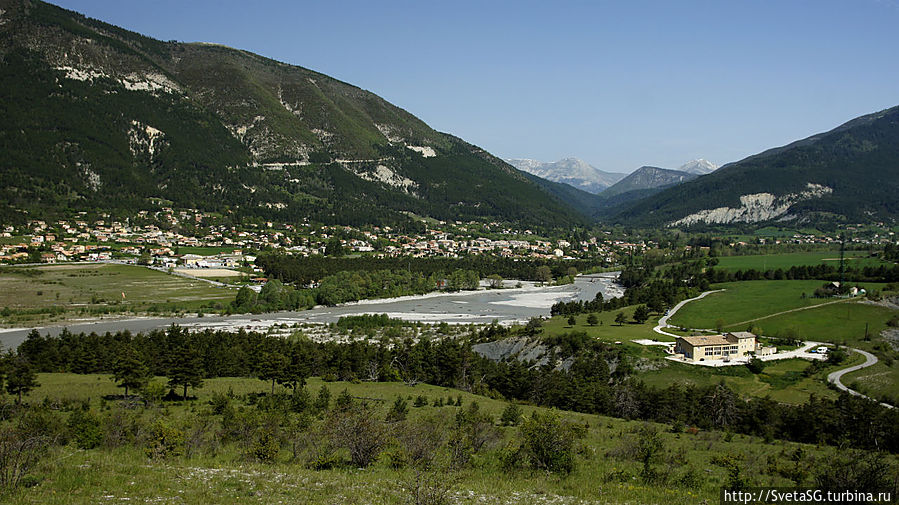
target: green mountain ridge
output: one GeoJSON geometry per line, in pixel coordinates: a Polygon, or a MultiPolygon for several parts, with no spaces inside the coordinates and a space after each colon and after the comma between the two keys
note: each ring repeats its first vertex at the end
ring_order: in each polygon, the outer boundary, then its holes
{"type": "Polygon", "coordinates": [[[10,204],[2,211],[3,220],[75,209],[133,210],[150,207],[147,202],[158,197],[175,205],[256,218],[292,220],[309,219],[332,224],[392,223],[405,220],[408,212],[445,220],[503,220],[556,227],[586,220],[585,216],[501,160],[453,136],[437,132],[416,117],[369,92],[316,72],[216,44],[162,42],[38,1],[0,0],[3,12],[0,27],[0,112],[5,119],[0,124],[0,174],[4,179],[0,197],[10,204]]]}
{"type": "Polygon", "coordinates": [[[725,165],[712,173],[670,188],[617,209],[609,221],[641,226],[691,226],[770,223],[775,222],[864,222],[879,221],[894,222],[899,213],[899,106],[854,119],[832,130],[725,165]]]}

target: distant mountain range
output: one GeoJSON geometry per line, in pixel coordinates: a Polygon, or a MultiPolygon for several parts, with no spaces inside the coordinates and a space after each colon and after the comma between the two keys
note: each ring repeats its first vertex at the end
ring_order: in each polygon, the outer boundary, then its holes
{"type": "Polygon", "coordinates": [[[611,220],[632,225],[686,227],[739,224],[757,225],[772,222],[804,223],[825,222],[831,223],[884,221],[894,223],[899,214],[899,106],[854,119],[832,130],[728,164],[712,173],[670,188],[617,209],[611,220]]]}
{"type": "Polygon", "coordinates": [[[540,226],[564,226],[588,219],[552,188],[544,187],[494,156],[453,136],[435,131],[417,118],[372,93],[308,69],[282,63],[249,52],[212,44],[162,42],[35,0],[0,0],[0,177],[0,221],[88,209],[125,214],[162,205],[197,208],[240,219],[311,220],[328,224],[407,223],[411,214],[446,220],[504,220],[540,226]]]}
{"type": "Polygon", "coordinates": [[[604,172],[577,158],[567,158],[554,162],[545,162],[529,159],[506,159],[505,161],[518,169],[544,179],[569,185],[587,192],[596,194],[613,185],[627,175],[623,173],[604,172]]]}

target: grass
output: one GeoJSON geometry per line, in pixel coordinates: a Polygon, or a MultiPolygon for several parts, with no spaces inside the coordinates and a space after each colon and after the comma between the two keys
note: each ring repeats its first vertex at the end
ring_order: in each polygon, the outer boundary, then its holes
{"type": "Polygon", "coordinates": [[[780,315],[762,320],[757,323],[763,330],[766,335],[784,335],[793,334],[803,339],[842,344],[870,349],[879,338],[879,334],[887,327],[886,322],[895,315],[896,311],[881,306],[865,303],[851,301],[780,315]],[[871,341],[864,341],[866,326],[871,341]]]}
{"type": "Polygon", "coordinates": [[[582,314],[575,316],[576,324],[572,326],[567,324],[568,316],[557,316],[543,322],[544,335],[551,336],[577,331],[584,332],[591,337],[610,344],[623,346],[627,353],[633,356],[647,358],[660,358],[664,356],[664,352],[660,348],[653,346],[645,346],[631,342],[635,339],[673,340],[652,331],[657,322],[659,316],[651,317],[646,323],[638,324],[633,322],[632,317],[635,307],[626,307],[619,310],[595,313],[599,322],[594,326],[588,325],[586,321],[588,314],[582,314]],[[614,320],[618,312],[623,312],[629,321],[619,326],[614,320]]]}
{"type": "MultiPolygon", "coordinates": [[[[733,271],[753,269],[762,271],[773,270],[780,268],[786,270],[793,266],[812,266],[822,264],[830,265],[838,268],[840,253],[836,251],[821,251],[771,254],[743,256],[723,256],[718,258],[719,262],[716,268],[733,271]]],[[[866,251],[845,251],[846,266],[850,268],[860,268],[868,266],[890,265],[877,258],[871,258],[866,251]]]]}
{"type": "Polygon", "coordinates": [[[877,364],[845,375],[842,379],[843,383],[850,387],[871,397],[895,405],[899,402],[899,362],[893,361],[889,366],[881,359],[877,364]]]}
{"type": "MultiPolygon", "coordinates": [[[[341,465],[329,470],[313,470],[290,458],[286,447],[272,465],[244,461],[230,442],[214,453],[161,461],[149,460],[139,447],[79,450],[71,444],[54,449],[36,471],[31,487],[4,498],[11,504],[178,503],[205,504],[281,503],[346,504],[378,503],[388,505],[409,503],[406,489],[415,476],[413,470],[392,468],[384,457],[366,470],[341,465]]],[[[563,411],[564,416],[587,427],[573,474],[559,475],[527,470],[503,470],[496,451],[475,458],[471,467],[454,474],[437,472],[433,478],[452,483],[452,503],[505,504],[643,503],[690,504],[717,500],[719,488],[727,478],[727,472],[711,461],[728,454],[741,462],[743,474],[753,486],[787,486],[792,482],[767,470],[772,460],[789,464],[789,455],[801,446],[804,457],[826,462],[838,449],[783,442],[764,443],[760,438],[716,432],[673,433],[664,425],[655,425],[672,475],[668,484],[644,484],[639,480],[640,464],[635,458],[624,456],[645,423],[563,411]],[[675,483],[692,469],[702,475],[692,487],[675,483]]],[[[386,400],[375,404],[374,416],[383,417],[395,396],[462,396],[464,404],[477,400],[482,410],[497,416],[507,403],[451,389],[426,385],[411,387],[398,383],[327,383],[333,395],[346,388],[353,396],[386,400]]],[[[107,375],[40,374],[41,386],[30,395],[29,400],[91,397],[100,409],[112,408],[110,401],[103,407],[95,396],[116,390],[107,375]]],[[[214,392],[265,392],[269,385],[261,380],[242,378],[208,379],[195,401],[169,403],[160,411],[146,411],[149,416],[167,412],[171,416],[207,409],[206,402],[214,392]]],[[[440,411],[453,416],[458,407],[410,407],[411,417],[440,411]]],[[[500,448],[511,440],[518,428],[501,428],[500,448]]],[[[314,377],[307,385],[313,392],[324,383],[314,377]]],[[[798,368],[799,364],[782,364],[784,374],[798,368]]],[[[667,464],[659,461],[657,468],[664,470],[667,464]]],[[[523,406],[526,415],[535,408],[523,406]]]]}
{"type": "Polygon", "coordinates": [[[726,283],[714,285],[711,289],[724,289],[725,291],[711,294],[702,299],[686,304],[669,320],[669,324],[689,328],[698,328],[713,329],[721,321],[725,330],[744,330],[747,321],[783,311],[831,302],[835,299],[819,299],[810,296],[816,288],[822,285],[823,281],[811,280],[807,281],[785,280],[761,280],[726,283]],[[733,327],[742,323],[740,328],[733,327]],[[806,297],[801,297],[804,292],[806,297]]]}
{"type": "Polygon", "coordinates": [[[227,303],[233,299],[233,291],[213,286],[205,282],[175,276],[138,266],[99,263],[95,264],[53,265],[34,267],[5,267],[0,270],[0,307],[7,307],[14,313],[3,321],[8,324],[19,325],[34,322],[46,323],[55,319],[71,318],[79,312],[89,309],[103,309],[118,312],[136,312],[149,310],[155,305],[166,304],[188,310],[206,306],[211,302],[227,303]],[[54,313],[54,319],[47,316],[54,313]]]}
{"type": "MultiPolygon", "coordinates": [[[[779,402],[794,404],[803,404],[813,395],[820,398],[835,398],[839,393],[828,388],[824,381],[827,373],[838,368],[829,369],[809,377],[803,377],[802,372],[811,364],[808,360],[793,359],[770,362],[761,374],[755,376],[744,366],[737,366],[714,368],[671,362],[663,368],[638,375],[648,386],[663,388],[673,384],[703,386],[714,385],[722,382],[743,397],[768,397],[779,402]]],[[[851,362],[840,367],[849,366],[855,362],[851,362]]]]}

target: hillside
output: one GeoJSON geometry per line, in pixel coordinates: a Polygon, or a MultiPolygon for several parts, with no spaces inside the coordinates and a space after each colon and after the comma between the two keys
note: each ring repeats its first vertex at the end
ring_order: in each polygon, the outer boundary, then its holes
{"type": "Polygon", "coordinates": [[[609,198],[614,196],[636,191],[659,189],[678,184],[694,179],[697,175],[683,171],[667,169],[649,166],[643,166],[638,169],[619,181],[601,193],[604,198],[609,198]]]}
{"type": "Polygon", "coordinates": [[[565,204],[539,188],[511,166],[460,139],[435,131],[412,115],[369,92],[319,73],[225,46],[158,41],[39,1],[0,0],[0,112],[5,119],[0,126],[0,176],[4,181],[0,197],[10,204],[0,211],[2,219],[93,209],[126,213],[160,204],[201,209],[244,217],[291,220],[309,219],[344,224],[400,222],[408,212],[440,219],[496,219],[558,226],[583,219],[565,204]]]}
{"type": "Polygon", "coordinates": [[[577,158],[568,158],[553,162],[545,162],[529,159],[510,159],[504,160],[519,170],[550,181],[567,184],[584,191],[595,194],[599,193],[611,186],[626,176],[626,174],[602,171],[577,158]]]}
{"type": "Polygon", "coordinates": [[[899,106],[860,117],[829,131],[728,164],[710,174],[639,201],[618,212],[613,220],[638,225],[690,226],[700,224],[760,223],[773,221],[810,222],[865,222],[875,220],[893,221],[899,214],[899,129],[899,106]]]}

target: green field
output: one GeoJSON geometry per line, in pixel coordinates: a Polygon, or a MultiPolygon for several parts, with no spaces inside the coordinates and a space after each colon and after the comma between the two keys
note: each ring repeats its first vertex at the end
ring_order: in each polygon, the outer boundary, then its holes
{"type": "MultiPolygon", "coordinates": [[[[780,268],[786,270],[793,266],[810,266],[822,264],[830,265],[838,268],[840,255],[839,250],[834,251],[822,251],[740,256],[726,256],[718,257],[719,262],[716,268],[733,271],[753,269],[763,271],[780,268]]],[[[885,263],[878,258],[872,258],[867,251],[845,251],[846,268],[873,266],[879,266],[885,263]]]]}
{"type": "Polygon", "coordinates": [[[776,313],[797,308],[834,302],[834,299],[819,299],[811,296],[815,289],[825,283],[817,280],[802,281],[788,280],[761,280],[726,283],[713,285],[711,289],[724,289],[725,291],[711,294],[702,299],[691,302],[684,306],[669,320],[669,324],[689,328],[714,329],[720,320],[726,330],[744,330],[749,321],[776,313]]]}
{"type": "Polygon", "coordinates": [[[837,367],[830,368],[809,377],[804,377],[802,373],[811,363],[807,360],[795,359],[769,362],[760,375],[754,375],[744,366],[740,366],[713,368],[672,362],[663,368],[638,375],[647,385],[663,388],[671,384],[706,386],[723,382],[734,391],[744,397],[768,397],[779,402],[795,404],[805,403],[813,395],[819,398],[834,398],[838,396],[837,392],[828,388],[825,383],[826,373],[864,361],[856,353],[851,360],[837,367]]]}
{"type": "Polygon", "coordinates": [[[842,378],[842,382],[849,387],[878,400],[887,402],[894,405],[899,404],[899,362],[894,361],[889,366],[882,360],[870,367],[847,374],[842,378]]]}
{"type": "MultiPolygon", "coordinates": [[[[567,324],[567,316],[557,316],[545,322],[543,326],[545,335],[554,335],[574,331],[582,331],[594,338],[607,343],[620,342],[620,346],[632,357],[640,361],[647,371],[637,372],[637,377],[651,386],[663,388],[673,383],[706,386],[724,382],[742,397],[762,397],[769,396],[776,401],[797,404],[806,402],[811,396],[833,398],[837,393],[826,386],[826,373],[862,362],[862,358],[854,353],[846,363],[808,377],[802,377],[802,371],[810,365],[809,361],[797,359],[770,362],[762,374],[754,375],[743,366],[713,368],[672,362],[664,359],[666,353],[658,346],[644,346],[630,341],[634,339],[651,339],[659,341],[673,341],[673,339],[651,331],[658,319],[657,314],[644,324],[625,323],[622,327],[613,322],[618,311],[609,311],[597,314],[603,325],[587,326],[585,314],[577,316],[577,324],[572,327],[567,324]]],[[[630,318],[633,312],[633,306],[621,310],[630,318]]],[[[703,299],[686,305],[682,310],[707,300],[703,299]]]]}
{"type": "Polygon", "coordinates": [[[567,324],[568,316],[557,316],[543,322],[544,335],[557,335],[573,331],[584,332],[589,336],[603,342],[622,346],[630,355],[647,358],[659,358],[664,357],[664,353],[659,347],[639,345],[630,341],[636,339],[672,340],[651,330],[657,323],[658,315],[653,316],[646,322],[642,324],[633,323],[632,317],[635,307],[626,307],[619,310],[596,313],[599,323],[594,326],[586,324],[587,314],[582,314],[575,316],[577,322],[573,327],[567,324]],[[616,315],[622,311],[629,321],[620,326],[614,322],[616,315]]]}
{"type": "Polygon", "coordinates": [[[895,315],[896,311],[881,306],[859,302],[846,302],[780,315],[756,322],[766,336],[793,334],[801,339],[837,343],[869,349],[880,339],[879,335],[886,327],[886,322],[895,315]],[[870,341],[864,341],[866,325],[870,341]]]}
{"type": "MultiPolygon", "coordinates": [[[[576,468],[570,475],[522,469],[504,469],[499,461],[502,450],[517,434],[517,427],[499,427],[499,439],[461,471],[433,470],[424,474],[426,479],[447,485],[449,501],[411,501],[408,488],[416,481],[417,472],[410,468],[394,468],[385,455],[365,470],[342,464],[330,469],[316,470],[292,458],[289,446],[283,446],[277,459],[268,465],[245,460],[235,442],[164,460],[149,460],[141,448],[130,445],[82,450],[72,443],[54,448],[36,469],[28,487],[4,498],[6,504],[168,503],[215,504],[265,503],[344,504],[378,503],[386,505],[414,503],[504,504],[679,504],[711,503],[717,500],[720,486],[728,480],[728,471],[716,462],[728,457],[737,462],[746,484],[756,486],[787,486],[796,484],[773,468],[790,466],[799,447],[805,462],[817,464],[837,456],[837,448],[797,444],[713,431],[671,432],[670,426],[565,412],[561,415],[587,428],[576,454],[576,468]],[[640,479],[641,463],[632,453],[645,429],[657,431],[662,453],[655,466],[665,477],[665,482],[645,482],[640,479]]],[[[208,379],[195,401],[168,403],[162,407],[128,411],[110,401],[101,402],[97,396],[114,390],[111,379],[104,375],[40,374],[41,387],[30,394],[32,401],[47,398],[50,405],[63,399],[92,398],[91,404],[103,415],[145,416],[149,420],[163,418],[177,424],[179,419],[208,419],[214,426],[220,416],[210,414],[207,401],[215,391],[267,392],[268,384],[252,378],[208,379]]],[[[382,418],[395,396],[463,396],[463,406],[477,400],[482,410],[496,416],[507,404],[501,401],[444,388],[422,385],[411,387],[396,383],[334,383],[326,383],[334,396],[345,388],[354,396],[370,399],[374,416],[382,418]]],[[[410,419],[432,416],[453,418],[460,407],[410,407],[410,419]]],[[[307,386],[315,392],[323,383],[312,378],[307,386]]],[[[241,409],[253,409],[235,398],[241,409]]],[[[534,408],[523,406],[526,415],[534,408]]]]}
{"type": "Polygon", "coordinates": [[[234,297],[233,291],[204,282],[171,275],[139,266],[100,263],[96,264],[51,265],[34,267],[0,267],[0,308],[9,308],[12,314],[2,319],[6,325],[15,325],[35,322],[44,323],[81,314],[135,312],[151,310],[155,304],[161,310],[195,310],[213,303],[228,304],[234,297]]]}

